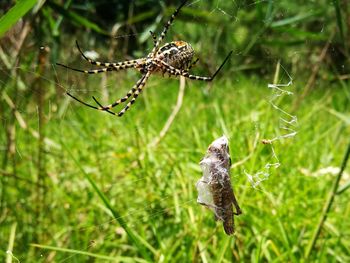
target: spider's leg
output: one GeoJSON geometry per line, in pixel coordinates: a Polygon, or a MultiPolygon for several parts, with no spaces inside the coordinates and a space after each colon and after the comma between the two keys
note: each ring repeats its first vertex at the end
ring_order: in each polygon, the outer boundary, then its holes
{"type": "Polygon", "coordinates": [[[107,106],[104,106],[99,103],[95,97],[92,97],[99,107],[97,107],[82,101],[68,92],[67,91],[67,95],[68,95],[75,100],[84,105],[97,110],[105,111],[111,114],[115,115],[117,114],[111,111],[110,110],[110,109],[118,105],[123,102],[124,102],[129,98],[130,98],[132,94],[136,91],[141,84],[145,78],[146,75],[144,75],[132,88],[126,95],[126,96],[107,106]]]}
{"type": "Polygon", "coordinates": [[[94,107],[98,110],[106,111],[114,115],[116,115],[117,114],[109,110],[118,105],[126,101],[138,90],[140,85],[142,85],[143,82],[147,74],[137,81],[137,82],[128,92],[124,97],[119,99],[113,103],[109,105],[105,106],[101,105],[101,103],[94,97],[92,97],[99,107],[94,107]]]}
{"type": "Polygon", "coordinates": [[[88,70],[83,70],[74,68],[60,63],[56,63],[56,65],[61,66],[68,69],[86,74],[94,74],[101,73],[109,71],[117,71],[126,69],[135,67],[134,66],[134,64],[127,65],[113,66],[104,68],[88,70]]]}
{"type": "MultiPolygon", "coordinates": [[[[233,51],[234,50],[231,50],[226,57],[223,62],[213,75],[209,78],[211,78],[210,81],[212,81],[222,68],[225,64],[231,55],[232,55],[233,51]]],[[[189,75],[192,76],[194,75],[189,75]]],[[[194,77],[196,77],[195,75],[194,77]]]]}
{"type": "Polygon", "coordinates": [[[155,44],[153,49],[151,53],[155,56],[156,53],[169,28],[178,14],[181,8],[185,5],[188,0],[186,0],[181,3],[181,4],[174,12],[169,20],[165,25],[163,30],[158,40],[155,44]]]}
{"type": "Polygon", "coordinates": [[[84,102],[71,94],[68,92],[67,93],[68,97],[69,96],[80,103],[84,105],[94,109],[98,109],[97,107],[84,102]]]}
{"type": "Polygon", "coordinates": [[[126,95],[126,96],[107,106],[103,106],[94,96],[92,97],[96,103],[99,107],[94,106],[85,102],[84,102],[78,98],[67,92],[67,96],[68,95],[75,100],[84,105],[97,110],[105,111],[113,115],[116,115],[116,113],[109,110],[112,108],[125,101],[136,91],[137,87],[141,82],[143,78],[141,78],[138,82],[126,95]]]}
{"type": "Polygon", "coordinates": [[[101,108],[95,108],[98,110],[102,110],[107,112],[113,115],[116,115],[115,112],[111,111],[107,109],[105,109],[105,108],[102,104],[98,102],[96,98],[94,96],[92,97],[96,103],[101,108]]]}
{"type": "Polygon", "coordinates": [[[172,75],[179,76],[183,76],[190,79],[206,81],[211,81],[215,78],[219,71],[220,71],[231,55],[233,51],[231,51],[227,56],[223,62],[213,75],[211,77],[207,77],[192,75],[187,72],[189,71],[180,70],[172,66],[161,60],[156,60],[156,61],[158,64],[158,66],[162,67],[165,71],[172,75]]]}
{"type": "Polygon", "coordinates": [[[155,33],[151,31],[149,31],[152,37],[154,46],[156,46],[157,42],[157,38],[155,33]]]}
{"type": "Polygon", "coordinates": [[[90,64],[98,66],[111,67],[116,67],[126,65],[133,65],[137,63],[137,60],[129,60],[121,62],[103,62],[95,61],[85,56],[85,55],[81,49],[79,45],[77,39],[76,41],[76,45],[79,52],[85,60],[87,60],[90,64]]]}
{"type": "MultiPolygon", "coordinates": [[[[89,104],[85,102],[84,102],[71,94],[68,91],[67,94],[68,95],[75,100],[84,105],[91,108],[98,110],[100,110],[99,108],[89,104]]],[[[115,115],[115,113],[111,111],[107,110],[106,111],[108,112],[114,115],[115,115]]],[[[99,106],[102,106],[99,104],[98,102],[99,106]]]]}
{"type": "Polygon", "coordinates": [[[199,58],[196,59],[196,60],[192,62],[190,66],[188,67],[187,71],[190,70],[194,65],[195,67],[195,65],[199,60],[199,58]]]}
{"type": "Polygon", "coordinates": [[[135,102],[139,95],[142,91],[151,73],[152,72],[147,72],[141,80],[141,82],[138,87],[136,91],[134,92],[133,97],[123,109],[118,113],[118,117],[121,117],[135,102]]]}

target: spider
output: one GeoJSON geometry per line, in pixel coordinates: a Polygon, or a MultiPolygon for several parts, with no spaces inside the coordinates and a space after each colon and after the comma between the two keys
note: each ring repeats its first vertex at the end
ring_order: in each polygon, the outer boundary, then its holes
{"type": "Polygon", "coordinates": [[[98,110],[105,111],[111,114],[121,117],[133,105],[145,86],[148,79],[152,73],[167,73],[174,76],[182,76],[191,79],[211,82],[213,80],[232,54],[231,50],[223,62],[213,75],[208,77],[198,76],[190,74],[189,71],[196,63],[198,59],[193,61],[194,51],[192,47],[189,43],[182,41],[174,41],[160,46],[169,28],[178,14],[181,8],[185,5],[188,0],[185,0],[174,12],[169,20],[165,25],[158,39],[156,35],[151,30],[150,32],[153,42],[153,50],[144,58],[119,62],[101,62],[95,61],[85,56],[83,52],[80,48],[78,42],[76,41],[77,48],[83,58],[91,64],[101,67],[103,67],[98,69],[84,70],[74,68],[58,63],[57,65],[76,71],[87,74],[92,74],[101,73],[109,71],[117,71],[131,68],[135,68],[143,75],[127,93],[125,96],[117,100],[110,105],[104,106],[93,96],[93,100],[96,102],[97,106],[94,106],[82,101],[68,92],[66,94],[86,106],[98,110]],[[127,101],[128,102],[124,108],[117,113],[111,110],[112,108],[127,101]]]}

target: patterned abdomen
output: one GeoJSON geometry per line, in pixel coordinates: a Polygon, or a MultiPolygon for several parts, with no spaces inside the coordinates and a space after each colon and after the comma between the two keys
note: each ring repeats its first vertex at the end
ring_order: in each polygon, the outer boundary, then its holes
{"type": "Polygon", "coordinates": [[[194,56],[194,51],[191,45],[186,42],[182,41],[176,41],[168,43],[161,47],[157,53],[156,57],[160,59],[171,66],[177,69],[183,70],[187,70],[191,64],[193,56],[194,56]]]}

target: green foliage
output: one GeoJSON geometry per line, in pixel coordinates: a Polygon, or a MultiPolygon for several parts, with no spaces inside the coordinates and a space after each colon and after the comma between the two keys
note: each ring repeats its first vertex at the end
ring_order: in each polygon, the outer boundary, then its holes
{"type": "MultiPolygon", "coordinates": [[[[332,44],[326,60],[330,62],[325,65],[327,73],[334,73],[331,78],[339,74],[346,74],[349,70],[349,35],[346,16],[349,12],[349,5],[345,2],[333,0],[331,5],[326,1],[277,1],[264,1],[252,3],[248,1],[198,1],[185,6],[168,35],[166,40],[181,39],[191,42],[203,63],[208,69],[218,57],[224,58],[230,50],[234,50],[236,55],[232,63],[239,69],[261,74],[272,70],[276,61],[282,58],[284,64],[292,66],[298,70],[298,74],[303,74],[309,65],[309,59],[305,59],[319,56],[322,49],[329,40],[332,44]]],[[[153,0],[145,1],[120,1],[114,0],[107,3],[98,1],[63,1],[48,1],[43,4],[35,15],[41,18],[33,21],[34,27],[41,28],[53,49],[52,59],[56,60],[62,48],[61,43],[67,43],[65,39],[65,32],[90,44],[100,43],[95,48],[110,48],[115,57],[129,55],[136,56],[145,55],[145,49],[150,48],[152,41],[145,41],[150,39],[149,30],[159,33],[165,21],[181,1],[172,1],[165,3],[153,0]]],[[[0,23],[2,32],[25,14],[18,11],[12,12],[16,19],[10,19],[11,23],[0,23]]],[[[25,5],[27,12],[30,7],[29,2],[34,6],[35,1],[20,1],[14,8],[25,5]]],[[[62,49],[67,49],[65,44],[62,49]]]]}
{"type": "Polygon", "coordinates": [[[349,262],[349,221],[349,187],[347,167],[331,209],[323,212],[335,175],[321,173],[323,168],[333,169],[340,166],[349,138],[349,42],[348,22],[349,6],[346,1],[233,1],[189,1],[182,10],[166,37],[166,41],[181,39],[192,44],[200,61],[192,71],[197,74],[207,75],[214,70],[230,50],[234,50],[232,58],[213,83],[209,84],[188,80],[183,104],[170,129],[157,147],[150,147],[150,143],[158,136],[176,101],[178,81],[159,76],[151,76],[144,92],[123,118],[92,110],[71,100],[64,92],[70,91],[89,103],[92,95],[108,103],[122,96],[140,76],[135,71],[88,76],[56,67],[56,61],[84,69],[90,66],[81,57],[74,45],[76,38],[84,50],[100,53],[100,60],[117,61],[146,55],[153,46],[149,30],[159,33],[168,18],[180,1],[44,1],[32,11],[35,1],[2,1],[0,32],[6,32],[0,42],[0,117],[2,128],[0,132],[0,227],[1,261],[42,262],[84,262],[88,261],[153,262],[349,262]],[[211,211],[197,204],[195,183],[202,176],[198,164],[210,142],[224,133],[229,137],[233,163],[239,163],[231,170],[233,186],[244,215],[236,217],[236,236],[227,238],[220,224],[215,222],[211,211]],[[282,97],[275,101],[283,110],[298,117],[297,136],[272,143],[281,164],[279,169],[269,169],[269,177],[256,188],[252,187],[246,175],[265,170],[266,164],[274,161],[271,146],[259,142],[286,133],[279,117],[287,117],[268,103],[273,94],[267,83],[285,83],[290,80],[282,74],[273,74],[279,60],[296,82],[288,87],[295,95],[282,97]],[[327,220],[321,226],[320,235],[314,235],[321,217],[327,215],[327,220]],[[307,246],[313,248],[308,256],[307,246]]]}
{"type": "Polygon", "coordinates": [[[90,29],[98,33],[109,36],[109,33],[101,28],[96,24],[95,23],[90,21],[82,16],[73,11],[66,10],[68,9],[63,7],[62,7],[54,2],[48,1],[48,6],[54,10],[56,12],[61,15],[66,19],[80,26],[82,26],[86,28],[86,29],[90,29]]]}
{"type": "MultiPolygon", "coordinates": [[[[167,135],[158,147],[153,149],[147,146],[158,133],[176,99],[177,82],[153,78],[149,83],[150,87],[130,112],[120,119],[81,106],[66,98],[54,106],[55,101],[47,102],[45,112],[49,114],[49,105],[60,110],[47,116],[46,130],[47,138],[53,143],[46,145],[46,172],[48,177],[44,210],[40,212],[40,217],[34,220],[33,216],[37,193],[35,185],[28,185],[23,179],[34,180],[38,171],[35,167],[36,144],[31,133],[17,127],[18,147],[22,158],[17,160],[16,175],[23,180],[5,177],[7,207],[16,206],[15,210],[11,209],[2,228],[1,243],[5,244],[10,222],[14,220],[24,227],[18,229],[13,254],[23,261],[36,261],[41,254],[44,260],[55,254],[54,261],[71,260],[84,261],[89,257],[131,261],[143,257],[140,249],[127,239],[128,234],[120,226],[127,225],[144,247],[151,252],[152,261],[163,259],[168,262],[198,259],[220,262],[236,260],[245,261],[300,261],[320,215],[333,177],[325,175],[318,178],[307,176],[309,172],[340,164],[349,133],[344,131],[344,121],[328,111],[344,112],[344,103],[348,100],[337,87],[326,97],[320,92],[316,92],[305,101],[298,112],[300,127],[296,138],[279,141],[274,147],[282,165],[279,169],[272,170],[269,178],[256,189],[252,189],[245,176],[244,171],[252,173],[271,160],[270,148],[261,144],[254,151],[254,156],[243,165],[232,170],[232,178],[235,190],[244,214],[236,219],[237,236],[233,238],[226,237],[219,223],[215,224],[212,213],[196,203],[195,183],[201,176],[198,163],[210,142],[225,132],[230,138],[233,164],[248,156],[257,132],[264,138],[280,133],[278,114],[267,102],[270,93],[265,83],[239,78],[239,85],[226,81],[216,81],[209,92],[200,83],[191,83],[187,89],[184,104],[167,135]],[[64,110],[63,116],[59,113],[67,102],[71,105],[64,110]],[[32,238],[33,234],[38,235],[36,242],[32,238]]],[[[343,261],[348,261],[347,239],[349,224],[342,219],[347,216],[349,191],[337,197],[334,209],[330,214],[322,236],[312,254],[312,258],[319,258],[324,253],[336,254],[343,261]]],[[[30,127],[36,127],[36,111],[27,112],[26,119],[30,127]]],[[[298,95],[280,102],[286,111],[298,95]]],[[[129,86],[130,82],[122,82],[121,86],[129,86]]]]}
{"type": "Polygon", "coordinates": [[[2,37],[14,24],[26,14],[29,10],[33,8],[33,7],[37,2],[37,0],[24,0],[17,2],[8,12],[1,17],[0,18],[0,37],[2,37]]]}

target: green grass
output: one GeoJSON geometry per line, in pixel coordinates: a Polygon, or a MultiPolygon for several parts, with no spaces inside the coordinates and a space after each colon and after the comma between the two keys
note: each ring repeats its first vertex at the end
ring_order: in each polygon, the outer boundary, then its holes
{"type": "MultiPolygon", "coordinates": [[[[192,81],[187,82],[184,104],[166,136],[155,149],[146,147],[160,132],[176,101],[178,81],[153,77],[145,92],[123,119],[89,109],[65,97],[53,100],[48,96],[44,103],[46,120],[43,131],[52,144],[45,144],[45,170],[44,189],[20,179],[7,176],[2,178],[2,221],[0,230],[1,258],[5,258],[12,225],[17,223],[12,254],[22,262],[103,262],[107,260],[127,262],[175,262],[302,262],[348,262],[350,252],[349,190],[337,196],[309,260],[303,257],[320,217],[335,175],[313,177],[305,175],[306,170],[313,172],[329,166],[340,166],[350,135],[346,122],[349,97],[343,88],[335,84],[327,89],[319,87],[304,100],[296,114],[298,118],[297,135],[293,138],[277,141],[273,145],[281,164],[280,168],[270,170],[270,176],[255,189],[251,187],[244,172],[254,173],[262,170],[267,162],[274,162],[270,146],[259,143],[254,150],[253,145],[258,132],[261,140],[285,134],[280,127],[279,119],[282,115],[267,103],[273,93],[266,87],[270,81],[236,77],[231,82],[227,76],[214,82],[211,88],[206,84],[192,81]],[[215,223],[212,212],[196,204],[197,192],[194,184],[202,176],[198,164],[210,142],[223,134],[229,137],[233,163],[240,161],[253,152],[251,158],[231,171],[234,189],[243,213],[236,220],[236,235],[230,238],[225,235],[220,223],[215,223]],[[44,193],[41,200],[39,194],[42,189],[44,193]]],[[[30,133],[16,124],[16,176],[33,182],[37,181],[38,142],[30,133]]],[[[117,81],[119,77],[111,77],[108,81],[111,100],[125,91],[135,80],[117,81]],[[123,87],[116,92],[114,86],[123,87]]],[[[300,82],[288,88],[296,94],[280,99],[279,105],[284,111],[291,112],[293,103],[304,83],[300,82]]],[[[36,107],[26,106],[18,109],[29,126],[36,130],[38,126],[36,107]]],[[[89,101],[90,95],[100,95],[96,90],[99,77],[93,76],[87,82],[94,90],[84,98],[89,101]]],[[[81,78],[78,83],[75,73],[67,73],[77,87],[86,87],[81,78]]],[[[57,74],[65,87],[69,86],[64,70],[60,69],[57,74]]],[[[8,173],[15,172],[8,167],[8,173]]]]}
{"type": "MultiPolygon", "coordinates": [[[[76,38],[85,50],[96,50],[103,59],[123,59],[143,56],[153,48],[149,30],[159,33],[176,5],[155,1],[111,1],[108,6],[97,1],[49,1],[37,6],[33,0],[5,1],[0,19],[0,116],[2,126],[0,132],[0,262],[15,262],[283,262],[350,262],[349,167],[345,171],[333,203],[329,201],[338,175],[317,173],[321,168],[340,167],[349,142],[349,36],[346,24],[349,5],[344,1],[297,2],[285,1],[257,1],[253,3],[226,1],[188,1],[164,40],[182,39],[192,44],[200,61],[193,71],[203,75],[213,70],[230,49],[234,54],[212,85],[188,80],[182,108],[163,140],[154,148],[148,146],[157,138],[176,102],[179,81],[152,76],[144,92],[130,111],[120,118],[82,106],[64,94],[68,90],[92,103],[91,97],[104,98],[100,87],[106,85],[110,97],[103,102],[112,101],[125,93],[136,80],[136,72],[109,74],[106,80],[103,75],[87,76],[51,66],[56,62],[71,63],[78,67],[87,67],[73,44],[76,38]],[[223,134],[229,136],[231,155],[234,165],[231,172],[234,189],[243,214],[236,218],[236,236],[226,237],[220,223],[216,223],[212,212],[196,203],[197,193],[195,184],[202,174],[198,164],[210,143],[223,134]],[[268,104],[273,92],[266,85],[272,82],[275,63],[280,60],[297,82],[286,89],[294,91],[294,96],[284,96],[275,101],[282,110],[299,117],[296,137],[274,141],[273,146],[281,167],[266,169],[267,164],[276,162],[270,145],[262,144],[261,140],[285,135],[288,131],[282,129],[280,117],[289,118],[268,104]],[[254,189],[246,175],[267,171],[269,176],[254,189]],[[326,214],[325,224],[318,224],[326,214]],[[313,74],[315,82],[307,82],[313,74]]],[[[281,77],[281,84],[289,81],[281,77]]]]}
{"type": "Polygon", "coordinates": [[[34,7],[37,1],[35,0],[22,0],[17,3],[4,15],[0,17],[0,37],[1,37],[20,19],[31,9],[34,7]]]}

